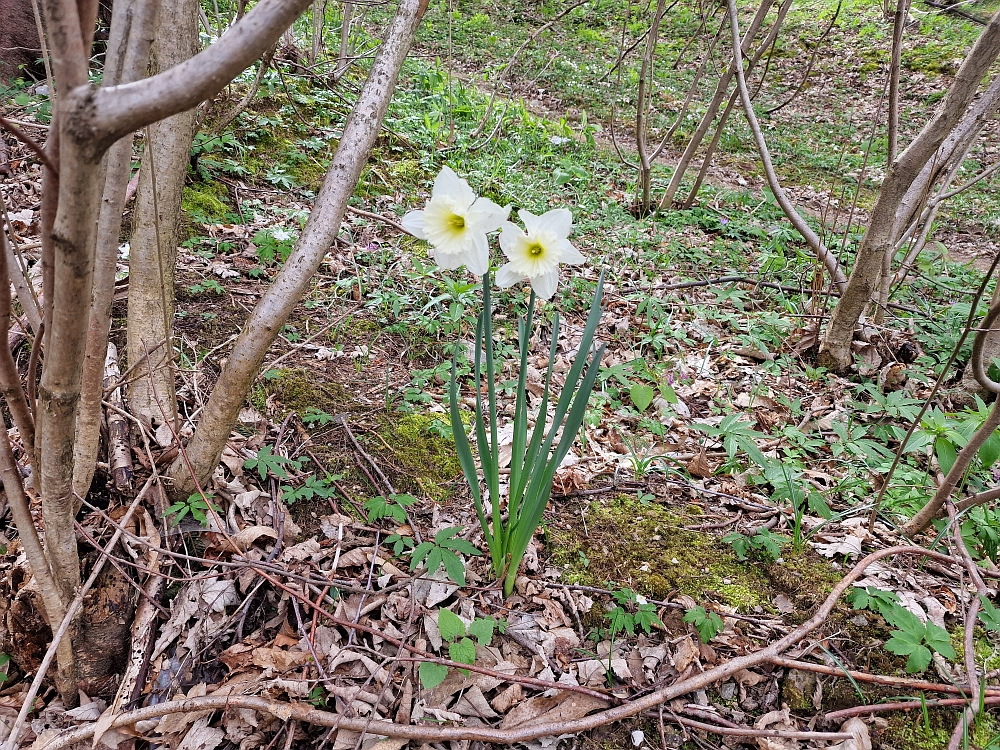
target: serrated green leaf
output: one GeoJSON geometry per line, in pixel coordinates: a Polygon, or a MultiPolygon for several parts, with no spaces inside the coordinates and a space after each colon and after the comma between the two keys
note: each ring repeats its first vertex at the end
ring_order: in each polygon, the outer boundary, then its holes
{"type": "Polygon", "coordinates": [[[468,627],[468,634],[475,637],[482,646],[489,646],[497,623],[495,619],[491,617],[475,619],[468,627]]]}
{"type": "Polygon", "coordinates": [[[449,655],[452,660],[458,662],[465,664],[474,664],[476,659],[476,650],[475,645],[471,639],[467,638],[463,638],[453,643],[449,644],[449,655]]]}
{"type": "Polygon", "coordinates": [[[918,642],[922,641],[926,631],[924,624],[918,617],[908,610],[901,606],[896,605],[882,615],[889,623],[900,631],[905,632],[913,641],[918,642]]]}
{"type": "Polygon", "coordinates": [[[920,646],[911,653],[907,662],[906,669],[907,673],[915,673],[924,671],[928,666],[931,660],[931,651],[924,646],[920,646]]]}
{"type": "Polygon", "coordinates": [[[416,570],[416,569],[435,547],[434,543],[428,542],[423,542],[415,547],[411,556],[411,570],[416,570]]]}
{"type": "Polygon", "coordinates": [[[421,683],[425,689],[432,689],[442,683],[447,676],[448,668],[445,666],[430,662],[421,662],[419,666],[418,671],[421,683]]]}
{"type": "MultiPolygon", "coordinates": [[[[435,551],[439,556],[449,577],[460,586],[464,586],[466,581],[465,572],[465,566],[461,559],[454,553],[447,549],[439,546],[435,551]]],[[[435,566],[434,570],[438,570],[435,566]]]]}
{"type": "Polygon", "coordinates": [[[899,655],[907,655],[911,654],[917,649],[922,647],[919,641],[914,641],[901,631],[897,631],[883,646],[889,652],[899,655]]]}
{"type": "Polygon", "coordinates": [[[927,622],[925,639],[928,646],[948,659],[953,659],[957,656],[955,650],[951,644],[950,636],[945,629],[931,622],[927,622]]]}
{"type": "Polygon", "coordinates": [[[439,630],[443,639],[447,641],[453,641],[466,635],[466,627],[460,618],[449,610],[445,609],[440,609],[437,622],[439,630]]]}
{"type": "Polygon", "coordinates": [[[629,391],[630,399],[635,407],[640,413],[645,411],[649,407],[653,400],[655,395],[655,391],[651,386],[641,383],[637,383],[632,385],[629,391]]]}

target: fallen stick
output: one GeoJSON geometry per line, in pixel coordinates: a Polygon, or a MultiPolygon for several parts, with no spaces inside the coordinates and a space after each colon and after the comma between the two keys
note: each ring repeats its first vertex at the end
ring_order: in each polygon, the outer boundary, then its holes
{"type": "Polygon", "coordinates": [[[106,417],[108,429],[108,460],[116,490],[122,492],[131,489],[132,472],[131,445],[127,420],[122,414],[125,409],[120,386],[115,385],[121,376],[118,360],[118,352],[116,346],[109,342],[106,359],[103,385],[105,389],[110,389],[106,400],[112,408],[107,409],[106,417]]]}
{"type": "MultiPolygon", "coordinates": [[[[852,670],[847,670],[836,667],[777,656],[769,660],[772,664],[783,668],[807,671],[830,676],[848,678],[861,682],[905,688],[916,691],[927,691],[963,695],[969,692],[968,686],[959,684],[953,685],[941,683],[932,683],[895,676],[880,675],[852,670]]],[[[1000,696],[1000,687],[986,687],[986,695],[1000,696]]]]}
{"type": "MultiPolygon", "coordinates": [[[[929,700],[924,701],[914,700],[854,707],[843,709],[826,714],[824,718],[830,721],[836,721],[852,717],[881,712],[901,710],[910,710],[924,706],[931,707],[969,706],[969,699],[955,698],[953,699],[929,700]]],[[[990,696],[983,700],[984,705],[1000,705],[1000,696],[990,696]]]]}

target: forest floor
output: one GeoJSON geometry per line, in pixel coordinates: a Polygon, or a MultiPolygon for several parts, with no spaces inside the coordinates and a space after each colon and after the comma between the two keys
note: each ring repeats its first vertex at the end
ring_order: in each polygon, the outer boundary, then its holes
{"type": "MultiPolygon", "coordinates": [[[[624,20],[620,3],[594,2],[558,21],[524,49],[489,109],[496,73],[533,31],[566,7],[433,4],[338,241],[265,362],[207,495],[171,507],[159,531],[176,556],[142,694],[154,697],[257,694],[357,716],[415,725],[513,728],[577,719],[761,650],[808,621],[863,554],[907,543],[898,528],[933,494],[937,477],[989,410],[961,386],[971,340],[960,342],[997,241],[1000,195],[990,182],[956,200],[883,321],[867,324],[855,372],[840,377],[815,366],[817,331],[832,307],[807,248],[791,230],[764,181],[740,117],[723,135],[715,165],[692,206],[634,218],[635,173],[618,158],[612,138],[612,105],[618,113],[618,143],[631,155],[626,109],[637,63],[633,54],[617,89],[608,75],[624,20]],[[580,438],[555,477],[552,498],[511,597],[500,595],[485,554],[470,554],[458,538],[485,552],[485,544],[451,439],[446,393],[454,347],[471,350],[481,297],[469,275],[438,270],[422,244],[397,228],[401,214],[422,204],[441,165],[450,164],[478,193],[516,209],[571,208],[576,220],[572,239],[589,261],[566,272],[554,301],[544,305],[528,386],[539,384],[555,311],[564,316],[554,370],[563,373],[575,356],[599,272],[605,272],[605,308],[597,335],[608,346],[580,438]],[[411,564],[413,546],[432,541],[459,563],[436,570],[411,564]],[[462,654],[463,643],[474,644],[476,672],[450,668],[436,685],[431,667],[462,654]],[[889,467],[914,419],[919,422],[890,478],[889,467]],[[944,385],[920,417],[938,377],[944,385]],[[956,345],[958,370],[943,371],[956,345]]],[[[835,740],[790,738],[793,731],[838,731],[851,716],[864,716],[872,748],[945,748],[963,707],[937,704],[964,685],[965,613],[973,596],[963,564],[897,556],[872,564],[816,631],[776,657],[624,721],[571,737],[534,740],[530,747],[839,747],[835,740]],[[891,646],[916,621],[910,651],[891,646]]],[[[224,133],[197,136],[184,203],[185,226],[176,287],[180,409],[187,423],[196,420],[242,323],[293,246],[332,153],[360,70],[337,83],[301,66],[303,52],[285,47],[248,110],[224,133]]],[[[884,164],[885,140],[874,135],[891,27],[876,8],[850,7],[824,38],[836,5],[791,13],[763,97],[782,103],[796,88],[818,38],[824,40],[807,88],[769,121],[768,138],[789,193],[849,262],[884,164]]],[[[235,710],[173,715],[156,728],[171,747],[400,749],[406,741],[235,710]]],[[[904,139],[912,136],[947,85],[977,24],[917,5],[904,56],[904,139]]],[[[966,746],[1000,749],[1000,620],[985,617],[971,640],[989,697],[966,746]]],[[[656,105],[668,110],[682,99],[694,68],[686,39],[704,40],[694,9],[679,7],[663,37],[662,64],[656,105]]],[[[528,294],[516,287],[495,297],[502,436],[512,420],[517,328],[528,294]]],[[[38,216],[38,167],[12,144],[12,173],[0,184],[13,227],[30,258],[38,216]]],[[[997,572],[1000,513],[978,506],[961,519],[964,542],[990,576],[997,572]]],[[[108,697],[93,697],[89,713],[67,713],[52,691],[43,695],[25,742],[40,742],[101,713],[108,697]]],[[[10,723],[36,660],[21,644],[0,697],[0,716],[10,723]]],[[[996,485],[999,438],[974,461],[962,492],[968,496],[996,485]]],[[[26,87],[3,98],[5,115],[45,124],[47,100],[26,87]]],[[[173,436],[160,431],[135,455],[137,480],[172,454],[173,436]]],[[[654,166],[654,185],[662,191],[691,127],[684,126],[654,166]]],[[[103,511],[132,500],[109,489],[80,523],[96,530],[103,511]]],[[[917,541],[949,554],[955,547],[942,521],[917,541]]],[[[385,16],[373,7],[355,45],[367,50],[385,16]]],[[[997,150],[993,125],[969,164],[970,173],[997,150]]],[[[118,297],[113,337],[123,346],[124,294],[118,297]]],[[[3,560],[13,579],[20,564],[16,540],[3,560]]],[[[250,70],[215,108],[239,97],[253,76],[250,70]]],[[[461,405],[470,414],[475,394],[466,377],[461,405]]],[[[642,24],[629,16],[624,34],[634,41],[642,24]]],[[[123,239],[121,285],[127,284],[127,235],[123,239]]],[[[468,748],[468,740],[433,745],[468,748]]]]}

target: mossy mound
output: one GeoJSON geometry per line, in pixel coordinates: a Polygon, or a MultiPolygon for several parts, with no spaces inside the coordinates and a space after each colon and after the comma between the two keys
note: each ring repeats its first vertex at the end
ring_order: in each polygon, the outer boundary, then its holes
{"type": "Polygon", "coordinates": [[[269,376],[260,390],[251,394],[251,402],[256,408],[261,409],[255,402],[255,398],[263,397],[265,401],[268,396],[273,394],[285,411],[294,411],[300,415],[310,408],[314,408],[331,415],[351,411],[354,402],[346,388],[338,383],[324,382],[315,372],[297,368],[279,370],[269,376]]]}
{"type": "MultiPolygon", "coordinates": [[[[932,708],[928,711],[926,723],[918,702],[917,707],[909,711],[894,712],[883,714],[889,725],[873,737],[883,747],[891,747],[900,750],[938,750],[947,746],[958,716],[957,710],[948,711],[932,708]]],[[[975,728],[969,734],[968,747],[984,748],[1000,732],[1000,722],[995,713],[987,708],[977,719],[975,728]]]]}
{"type": "Polygon", "coordinates": [[[418,413],[399,416],[395,415],[385,418],[379,433],[385,444],[373,446],[401,470],[397,490],[424,494],[437,501],[444,499],[450,491],[445,485],[454,481],[461,473],[461,467],[452,442],[439,434],[436,429],[447,424],[442,415],[418,413]]]}
{"type": "Polygon", "coordinates": [[[197,182],[183,189],[182,210],[194,221],[200,223],[219,221],[223,221],[231,209],[222,199],[229,194],[225,184],[217,182],[197,182]]]}
{"type": "Polygon", "coordinates": [[[552,552],[551,563],[566,569],[566,581],[602,586],[609,582],[631,588],[646,596],[661,599],[673,592],[681,592],[702,601],[705,597],[716,598],[744,612],[758,606],[769,606],[768,584],[756,565],[739,561],[729,546],[721,544],[710,535],[682,528],[692,520],[681,518],[657,503],[642,504],[636,497],[622,495],[615,498],[593,502],[585,512],[586,522],[579,515],[567,526],[549,526],[546,531],[547,545],[552,552]]]}

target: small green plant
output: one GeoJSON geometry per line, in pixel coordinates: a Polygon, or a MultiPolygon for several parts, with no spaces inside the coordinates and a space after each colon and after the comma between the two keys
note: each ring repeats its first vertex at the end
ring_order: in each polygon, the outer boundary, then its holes
{"type": "Polygon", "coordinates": [[[765,528],[761,528],[752,535],[748,536],[738,532],[731,532],[722,538],[723,542],[731,545],[739,561],[745,561],[750,551],[766,551],[775,561],[781,557],[781,548],[790,542],[786,537],[774,534],[765,528]]]}
{"type": "Polygon", "coordinates": [[[613,677],[612,662],[614,651],[614,641],[617,635],[624,633],[635,635],[637,626],[649,634],[653,625],[663,626],[657,615],[655,606],[630,589],[624,588],[611,593],[617,604],[605,614],[605,618],[609,623],[606,632],[610,642],[607,670],[607,676],[610,686],[613,677]]]}
{"type": "Polygon", "coordinates": [[[317,479],[314,474],[309,474],[300,486],[294,488],[287,486],[281,486],[282,498],[287,504],[291,505],[298,501],[308,501],[315,498],[326,499],[336,496],[336,490],[331,486],[333,481],[341,479],[342,475],[330,475],[325,478],[317,479]]]}
{"type": "Polygon", "coordinates": [[[686,610],[683,621],[693,625],[697,631],[700,639],[703,643],[707,643],[724,629],[724,625],[722,618],[716,613],[712,611],[706,611],[702,606],[697,606],[686,610]]]}
{"type": "Polygon", "coordinates": [[[257,471],[262,481],[266,480],[269,474],[281,479],[288,479],[288,475],[284,467],[289,466],[296,469],[301,468],[302,459],[292,459],[273,453],[271,446],[263,446],[257,453],[254,458],[249,459],[244,462],[244,468],[257,471]]]}
{"type": "Polygon", "coordinates": [[[900,605],[900,599],[895,593],[870,587],[863,588],[854,588],[846,597],[847,601],[853,605],[856,610],[863,610],[867,609],[876,613],[887,619],[887,615],[900,605]]]}
{"type": "Polygon", "coordinates": [[[301,417],[302,422],[309,427],[322,427],[333,422],[336,418],[325,411],[315,407],[307,407],[304,411],[301,417]]]}
{"type": "MultiPolygon", "coordinates": [[[[490,645],[495,629],[504,633],[506,622],[489,617],[475,619],[467,626],[457,615],[446,609],[441,609],[438,614],[437,624],[443,641],[448,643],[449,660],[464,664],[474,664],[476,659],[476,645],[470,637],[475,638],[480,645],[486,647],[490,645]]],[[[433,689],[447,678],[448,666],[430,662],[421,662],[418,671],[421,683],[425,689],[433,689]]],[[[465,676],[469,674],[469,670],[460,670],[465,676]]]]}
{"type": "Polygon", "coordinates": [[[191,495],[185,500],[178,501],[166,509],[166,514],[174,517],[173,525],[177,526],[188,514],[204,527],[207,522],[207,515],[211,510],[218,514],[219,510],[209,502],[214,496],[210,494],[203,495],[196,493],[191,495]]]}
{"type": "Polygon", "coordinates": [[[393,549],[393,554],[398,557],[406,550],[413,550],[415,543],[411,536],[395,533],[385,538],[385,544],[389,546],[393,549]]]}
{"type": "Polygon", "coordinates": [[[320,708],[326,707],[327,703],[327,696],[325,690],[322,685],[315,685],[310,691],[306,700],[315,707],[320,708]]]}
{"type": "Polygon", "coordinates": [[[225,288],[216,279],[207,278],[199,282],[188,287],[188,291],[192,294],[213,293],[217,295],[221,295],[225,292],[225,288]]]}
{"type": "Polygon", "coordinates": [[[411,559],[411,570],[416,570],[425,560],[429,575],[433,574],[443,565],[447,574],[453,581],[461,586],[465,586],[465,566],[458,554],[477,556],[482,553],[469,542],[455,536],[462,531],[462,527],[447,527],[436,534],[433,542],[426,541],[417,546],[412,550],[411,559]]]}
{"type": "MultiPolygon", "coordinates": [[[[284,263],[294,247],[295,238],[293,234],[282,228],[278,227],[267,230],[258,231],[253,238],[253,242],[256,247],[258,259],[265,265],[284,263]]],[[[279,171],[272,175],[280,175],[280,179],[284,179],[284,175],[279,171]]],[[[271,181],[272,173],[266,178],[271,181]]]]}
{"type": "Polygon", "coordinates": [[[988,630],[996,632],[1000,632],[1000,609],[996,608],[985,596],[980,595],[981,609],[979,615],[979,619],[982,625],[988,630]]]}
{"type": "Polygon", "coordinates": [[[388,498],[381,496],[375,497],[367,501],[364,506],[369,522],[373,523],[385,518],[390,518],[398,524],[403,524],[407,521],[405,508],[417,502],[417,498],[407,494],[391,494],[388,498]]]}
{"type": "Polygon", "coordinates": [[[883,615],[890,625],[896,628],[885,645],[886,650],[901,656],[908,656],[906,671],[912,673],[924,671],[930,663],[933,651],[948,659],[954,659],[956,654],[947,631],[929,621],[925,623],[907,609],[897,605],[883,615]]]}
{"type": "Polygon", "coordinates": [[[769,464],[769,460],[761,451],[757,445],[756,441],[769,439],[767,435],[751,428],[747,422],[743,421],[743,415],[740,411],[722,419],[717,426],[701,423],[691,423],[691,428],[698,430],[711,437],[719,438],[730,460],[733,460],[740,451],[744,453],[755,463],[760,466],[765,466],[769,464]]]}

